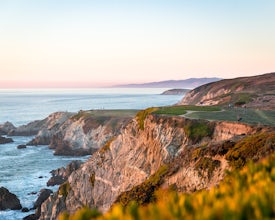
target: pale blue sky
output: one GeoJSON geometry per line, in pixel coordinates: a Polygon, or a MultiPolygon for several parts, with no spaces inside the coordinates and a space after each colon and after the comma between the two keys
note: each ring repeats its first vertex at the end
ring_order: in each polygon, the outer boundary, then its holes
{"type": "Polygon", "coordinates": [[[42,0],[0,0],[0,64],[1,84],[25,85],[40,81],[54,85],[107,85],[121,83],[128,83],[158,81],[169,79],[184,79],[192,77],[220,77],[227,78],[252,75],[275,71],[275,1],[271,0],[230,0],[226,1],[202,0],[163,1],[159,0],[118,1],[112,0],[85,1],[81,0],[42,0]]]}

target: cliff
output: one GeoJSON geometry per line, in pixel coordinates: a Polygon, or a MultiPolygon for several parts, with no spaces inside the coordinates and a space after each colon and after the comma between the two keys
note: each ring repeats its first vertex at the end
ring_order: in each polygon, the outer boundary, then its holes
{"type": "MultiPolygon", "coordinates": [[[[262,131],[269,132],[267,128],[255,127],[239,123],[221,122],[212,122],[200,120],[192,120],[181,117],[148,114],[148,110],[144,110],[125,126],[121,128],[120,132],[115,138],[111,139],[99,150],[79,169],[73,172],[69,177],[67,182],[60,186],[58,192],[54,193],[41,207],[41,219],[56,219],[59,213],[66,210],[71,213],[84,206],[93,207],[105,212],[110,208],[115,201],[125,201],[134,198],[142,198],[146,202],[153,191],[159,187],[167,187],[172,186],[179,191],[191,192],[216,185],[224,176],[225,170],[231,167],[234,161],[234,157],[230,157],[231,151],[245,135],[250,135],[262,131]]],[[[253,153],[249,157],[259,158],[268,152],[266,148],[262,153],[258,153],[256,157],[253,153]]],[[[271,151],[275,150],[273,142],[266,147],[271,151]]]]}
{"type": "Polygon", "coordinates": [[[128,123],[136,111],[119,110],[119,111],[112,110],[100,111],[92,110],[94,111],[81,111],[77,113],[59,112],[49,115],[46,119],[42,120],[43,122],[38,133],[33,140],[28,143],[28,145],[49,145],[50,148],[55,150],[55,155],[75,155],[73,156],[88,155],[94,153],[99,147],[104,145],[108,140],[117,135],[122,127],[128,123]]]}
{"type": "Polygon", "coordinates": [[[190,90],[186,89],[169,89],[171,90],[167,90],[160,94],[163,95],[184,95],[185,94],[190,90]]]}
{"type": "MultiPolygon", "coordinates": [[[[36,135],[34,139],[27,144],[29,145],[49,145],[54,134],[58,131],[65,121],[66,121],[76,113],[62,112],[51,113],[46,119],[42,120],[42,124],[38,132],[36,132],[36,135]]],[[[24,126],[27,127],[29,126],[24,126]]]]}
{"type": "Polygon", "coordinates": [[[207,84],[201,86],[194,89],[187,93],[185,97],[177,104],[181,105],[221,105],[230,104],[240,106],[245,105],[246,107],[250,107],[262,109],[268,109],[270,110],[275,109],[275,73],[270,73],[251,77],[244,77],[232,79],[225,79],[220,81],[207,84]]]}

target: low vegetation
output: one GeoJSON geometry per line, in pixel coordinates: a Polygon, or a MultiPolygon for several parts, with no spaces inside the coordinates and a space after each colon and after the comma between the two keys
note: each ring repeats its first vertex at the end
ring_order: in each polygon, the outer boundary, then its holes
{"type": "Polygon", "coordinates": [[[157,109],[158,111],[158,108],[152,107],[153,108],[148,108],[144,110],[139,111],[136,115],[136,118],[140,129],[143,130],[144,130],[144,121],[148,114],[149,115],[151,113],[156,111],[157,109]]]}
{"type": "Polygon", "coordinates": [[[274,154],[258,163],[248,162],[248,165],[241,170],[236,170],[230,173],[218,187],[214,187],[209,190],[204,190],[191,194],[183,194],[171,191],[159,190],[156,194],[157,201],[143,207],[136,202],[131,202],[125,207],[120,204],[115,205],[109,212],[104,215],[100,215],[97,211],[84,208],[72,215],[64,214],[59,218],[62,220],[80,220],[99,219],[103,220],[120,219],[128,219],[132,220],[147,219],[156,219],[160,220],[173,219],[246,219],[275,219],[275,156],[274,154]]]}
{"type": "Polygon", "coordinates": [[[227,108],[222,111],[213,113],[214,112],[193,112],[188,114],[188,118],[199,119],[213,120],[228,121],[235,121],[239,120],[242,122],[250,124],[259,124],[264,125],[275,126],[275,111],[269,110],[262,110],[243,108],[238,108],[234,107],[236,108],[227,108]]]}
{"type": "Polygon", "coordinates": [[[188,105],[185,105],[181,106],[172,106],[160,107],[158,110],[154,111],[154,114],[158,114],[175,115],[183,115],[187,113],[187,111],[211,111],[220,111],[221,109],[220,107],[216,106],[198,106],[188,105]]]}
{"type": "Polygon", "coordinates": [[[71,188],[69,182],[68,181],[59,186],[58,193],[58,194],[63,196],[66,197],[67,197],[68,194],[71,188]]]}
{"type": "Polygon", "coordinates": [[[149,177],[146,181],[130,190],[123,193],[117,198],[116,203],[118,203],[122,205],[122,206],[126,206],[131,203],[129,202],[135,201],[137,204],[142,205],[150,203],[155,201],[155,192],[160,186],[163,182],[163,177],[167,174],[168,170],[169,169],[167,165],[162,165],[159,169],[155,174],[149,177]]]}
{"type": "Polygon", "coordinates": [[[188,121],[187,121],[184,126],[184,130],[188,138],[192,140],[195,144],[196,143],[203,139],[201,138],[207,137],[211,137],[213,133],[214,129],[214,126],[210,123],[206,121],[202,120],[192,120],[188,121]]]}
{"type": "Polygon", "coordinates": [[[226,157],[232,167],[237,168],[241,168],[245,165],[248,160],[251,160],[256,161],[274,151],[275,151],[275,132],[262,132],[264,133],[259,133],[245,137],[244,139],[239,142],[232,148],[227,152],[226,157]]]}

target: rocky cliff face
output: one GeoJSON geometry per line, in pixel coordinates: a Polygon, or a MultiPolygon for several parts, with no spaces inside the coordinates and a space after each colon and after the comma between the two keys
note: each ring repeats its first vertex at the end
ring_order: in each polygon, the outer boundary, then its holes
{"type": "MultiPolygon", "coordinates": [[[[94,153],[99,147],[104,145],[110,139],[118,134],[121,128],[127,124],[132,117],[128,115],[113,115],[109,112],[107,115],[104,111],[100,112],[104,115],[94,115],[94,111],[80,111],[79,113],[57,112],[50,115],[45,119],[41,121],[40,129],[34,139],[26,145],[49,145],[50,148],[55,149],[55,155],[75,155],[73,156],[88,155],[94,153]]],[[[32,127],[26,126],[32,130],[32,127]]]]}
{"type": "Polygon", "coordinates": [[[50,144],[50,148],[55,149],[55,155],[85,155],[94,153],[98,148],[102,146],[113,137],[117,135],[122,127],[126,125],[130,119],[130,117],[103,116],[94,116],[88,112],[80,112],[64,122],[54,134],[51,139],[50,144]]]}
{"type": "MultiPolygon", "coordinates": [[[[239,136],[254,133],[257,129],[246,125],[234,123],[211,122],[198,120],[192,120],[181,117],[174,117],[154,115],[148,115],[143,121],[137,117],[129,122],[127,126],[122,128],[116,138],[112,139],[108,142],[99,150],[79,169],[73,172],[69,177],[67,182],[60,186],[58,192],[54,193],[46,202],[42,204],[40,219],[56,219],[59,213],[66,210],[71,213],[84,206],[95,207],[103,211],[107,211],[110,207],[123,192],[127,192],[143,183],[165,165],[169,167],[168,171],[162,176],[163,180],[161,183],[163,187],[173,186],[181,191],[190,192],[204,188],[207,188],[218,183],[224,177],[224,170],[228,168],[228,163],[224,157],[225,152],[235,144],[227,140],[239,136]]],[[[83,127],[82,121],[79,126],[83,127]]]]}
{"type": "Polygon", "coordinates": [[[247,107],[251,107],[271,110],[275,108],[275,73],[270,73],[257,76],[223,80],[216,82],[203,85],[192,90],[186,94],[186,96],[177,104],[184,105],[218,105],[225,104],[246,105],[247,107]]]}
{"type": "Polygon", "coordinates": [[[49,145],[51,140],[53,136],[59,129],[63,124],[66,121],[71,117],[75,114],[74,113],[64,112],[58,112],[50,114],[46,119],[43,120],[43,125],[42,125],[37,133],[36,137],[31,141],[27,144],[30,145],[49,145]]]}

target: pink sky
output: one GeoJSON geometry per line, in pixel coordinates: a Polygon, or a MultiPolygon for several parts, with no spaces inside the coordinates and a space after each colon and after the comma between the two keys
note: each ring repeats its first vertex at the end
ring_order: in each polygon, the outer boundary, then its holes
{"type": "Polygon", "coordinates": [[[128,83],[138,83],[173,79],[177,80],[195,77],[215,77],[228,78],[255,75],[275,71],[275,13],[275,2],[241,1],[234,0],[226,2],[222,1],[182,1],[135,1],[128,3],[119,0],[115,2],[106,0],[97,2],[85,0],[64,2],[48,1],[27,1],[11,0],[0,4],[0,88],[17,87],[94,87],[128,83]]]}

